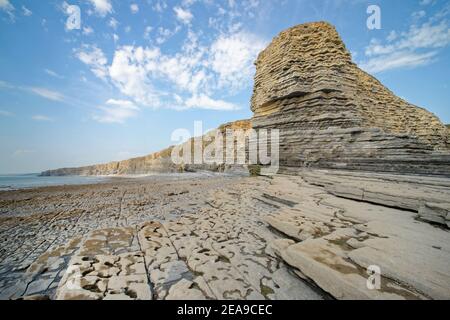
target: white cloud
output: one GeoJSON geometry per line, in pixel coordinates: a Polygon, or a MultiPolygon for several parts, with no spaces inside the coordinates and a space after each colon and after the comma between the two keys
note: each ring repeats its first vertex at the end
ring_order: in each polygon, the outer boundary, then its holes
{"type": "MultiPolygon", "coordinates": [[[[176,92],[184,92],[194,95],[205,86],[207,78],[206,70],[196,70],[196,66],[201,65],[202,53],[197,53],[190,55],[183,55],[169,56],[163,55],[159,49],[153,48],[154,49],[139,47],[126,46],[118,49],[115,54],[113,61],[109,69],[109,73],[112,81],[119,90],[124,94],[132,98],[139,104],[155,108],[163,106],[161,100],[167,100],[168,92],[157,88],[153,84],[161,82],[166,85],[173,87],[176,92]]],[[[179,108],[208,107],[212,109],[217,109],[221,107],[228,109],[235,109],[224,103],[220,104],[214,103],[212,99],[207,100],[203,95],[180,106],[178,101],[166,103],[166,107],[175,106],[179,108]],[[199,101],[204,103],[200,105],[199,101]]]]}
{"type": "Polygon", "coordinates": [[[94,11],[99,15],[102,17],[103,17],[113,12],[113,8],[110,0],[88,0],[94,8],[94,11]]]}
{"type": "Polygon", "coordinates": [[[193,15],[189,10],[181,8],[182,7],[174,7],[174,10],[176,14],[177,19],[183,23],[186,24],[190,24],[193,18],[193,15]]]}
{"type": "Polygon", "coordinates": [[[130,9],[133,14],[135,14],[139,12],[139,6],[136,4],[134,3],[130,5],[130,9]]]}
{"type": "Polygon", "coordinates": [[[41,115],[36,115],[32,116],[32,119],[36,121],[43,122],[52,122],[53,120],[53,119],[47,116],[41,115]]]}
{"type": "Polygon", "coordinates": [[[83,45],[81,49],[76,51],[76,57],[81,61],[90,67],[92,72],[99,78],[104,79],[107,77],[107,59],[104,54],[102,50],[97,47],[93,45],[83,45]]]}
{"type": "Polygon", "coordinates": [[[99,109],[103,111],[101,115],[96,115],[92,118],[97,121],[103,123],[124,123],[128,119],[136,116],[140,109],[136,106],[130,101],[124,100],[117,100],[111,99],[107,101],[105,106],[100,106],[99,109]]]}
{"type": "Polygon", "coordinates": [[[216,72],[219,76],[219,85],[222,87],[230,87],[234,89],[240,89],[246,85],[248,80],[254,72],[253,62],[258,54],[266,45],[266,43],[257,37],[247,33],[241,32],[230,35],[222,35],[215,41],[211,47],[211,57],[210,59],[212,70],[216,72]]]}
{"type": "Polygon", "coordinates": [[[22,12],[24,16],[31,16],[33,14],[31,10],[30,10],[24,6],[22,6],[22,12]]]}
{"type": "MultiPolygon", "coordinates": [[[[151,45],[147,47],[134,45],[120,46],[116,48],[112,59],[109,63],[102,50],[95,46],[87,45],[76,51],[77,57],[91,69],[97,77],[101,78],[115,87],[125,96],[138,106],[154,108],[165,108],[188,109],[194,108],[216,110],[237,110],[237,106],[227,100],[241,90],[251,86],[254,69],[254,62],[258,54],[265,46],[267,42],[255,35],[247,32],[239,31],[242,27],[234,25],[229,31],[220,32],[217,37],[213,38],[200,32],[196,33],[189,27],[184,42],[178,51],[168,53],[155,45],[163,43],[182,29],[178,22],[173,29],[167,29],[160,27],[154,31],[150,26],[145,27],[144,37],[150,41],[151,45]]],[[[187,8],[196,1],[190,0],[181,3],[184,12],[189,12],[187,8]]],[[[189,15],[185,16],[181,13],[181,18],[187,18],[186,23],[190,20],[189,15]]],[[[175,12],[182,7],[175,7],[175,12]]]]}
{"type": "MultiPolygon", "coordinates": [[[[143,107],[188,109],[195,108],[217,110],[234,110],[238,108],[233,102],[232,98],[240,89],[251,87],[254,70],[253,63],[257,55],[266,43],[257,36],[241,31],[243,27],[238,21],[248,17],[253,12],[263,5],[263,1],[249,0],[238,1],[230,0],[218,4],[210,0],[180,0],[177,5],[169,5],[167,0],[145,1],[157,12],[164,12],[176,20],[167,24],[154,21],[154,31],[149,25],[143,32],[149,47],[134,45],[116,47],[111,58],[107,58],[103,50],[97,45],[83,45],[74,52],[75,57],[88,67],[94,74],[119,91],[135,108],[143,107]],[[201,2],[212,7],[211,13],[217,20],[212,32],[194,32],[192,24],[194,17],[192,5],[201,2]],[[165,52],[166,46],[157,47],[178,33],[184,33],[179,37],[187,40],[178,47],[171,46],[165,52]]],[[[89,0],[90,13],[105,17],[103,23],[107,25],[111,21],[112,28],[107,36],[117,42],[119,32],[127,25],[123,20],[120,26],[113,8],[118,0],[89,0]]],[[[139,111],[126,104],[119,104],[110,101],[101,106],[96,117],[98,121],[120,122],[119,119],[127,119],[127,115],[135,114],[139,111]]],[[[123,5],[132,12],[144,12],[144,4],[134,0],[123,5]]],[[[93,34],[92,29],[83,24],[83,34],[93,34]]]]}
{"type": "MultiPolygon", "coordinates": [[[[155,108],[162,106],[161,99],[167,99],[168,92],[155,87],[153,83],[162,83],[171,87],[177,92],[184,92],[193,94],[205,86],[207,78],[205,70],[197,70],[196,66],[201,65],[202,52],[189,55],[181,55],[169,56],[163,55],[159,49],[153,48],[154,49],[139,47],[126,46],[118,49],[115,54],[113,61],[109,69],[111,79],[116,86],[120,89],[122,93],[132,98],[138,103],[147,106],[155,108]]],[[[193,103],[186,107],[194,107],[193,103]]]]}
{"type": "Polygon", "coordinates": [[[64,95],[56,91],[55,91],[40,87],[32,87],[28,89],[35,94],[47,99],[55,101],[63,101],[64,99],[64,95]]]}
{"type": "Polygon", "coordinates": [[[159,100],[151,84],[150,76],[153,70],[157,67],[155,59],[160,55],[159,49],[144,49],[141,47],[124,46],[116,50],[111,66],[109,68],[109,75],[112,81],[119,90],[124,94],[134,99],[137,103],[152,107],[159,107],[159,100]]]}

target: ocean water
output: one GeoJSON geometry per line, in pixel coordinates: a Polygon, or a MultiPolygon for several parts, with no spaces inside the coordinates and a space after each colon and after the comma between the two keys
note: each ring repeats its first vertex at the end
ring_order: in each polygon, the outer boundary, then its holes
{"type": "Polygon", "coordinates": [[[75,176],[53,177],[40,177],[39,174],[25,174],[21,175],[0,175],[0,191],[10,190],[25,189],[39,187],[49,186],[72,185],[87,184],[91,184],[100,182],[105,181],[108,177],[97,177],[75,176]]]}

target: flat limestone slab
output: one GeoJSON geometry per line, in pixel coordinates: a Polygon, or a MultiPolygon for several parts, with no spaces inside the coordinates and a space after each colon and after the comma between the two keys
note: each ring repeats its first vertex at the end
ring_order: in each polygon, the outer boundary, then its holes
{"type": "Polygon", "coordinates": [[[402,209],[418,212],[420,217],[427,221],[447,227],[447,221],[446,217],[450,209],[450,178],[443,178],[420,176],[386,175],[374,173],[352,172],[325,170],[303,170],[301,176],[308,182],[315,185],[323,186],[327,192],[337,196],[356,200],[369,202],[402,209]]]}
{"type": "MultiPolygon", "coordinates": [[[[285,176],[275,180],[271,188],[290,190],[282,196],[297,200],[298,204],[291,208],[287,206],[266,217],[265,221],[273,228],[290,237],[289,240],[276,240],[273,244],[275,251],[285,262],[299,270],[304,276],[337,299],[448,299],[450,295],[450,232],[417,219],[417,213],[340,197],[330,194],[326,188],[313,186],[298,178],[285,176]],[[367,289],[368,269],[374,266],[380,269],[381,285],[380,291],[367,289]],[[293,188],[292,182],[297,183],[297,188],[293,188]]],[[[398,193],[402,193],[402,184],[397,184],[398,193]]],[[[440,204],[435,207],[443,209],[447,207],[440,204]]],[[[434,197],[431,192],[426,197],[434,197]]]]}

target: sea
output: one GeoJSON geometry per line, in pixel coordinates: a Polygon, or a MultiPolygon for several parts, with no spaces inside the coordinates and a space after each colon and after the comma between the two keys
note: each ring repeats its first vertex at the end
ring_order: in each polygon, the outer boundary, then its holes
{"type": "Polygon", "coordinates": [[[15,190],[32,188],[50,186],[74,185],[89,184],[93,184],[105,181],[109,177],[75,176],[51,177],[41,177],[37,172],[32,174],[4,175],[0,175],[0,191],[15,190]]]}

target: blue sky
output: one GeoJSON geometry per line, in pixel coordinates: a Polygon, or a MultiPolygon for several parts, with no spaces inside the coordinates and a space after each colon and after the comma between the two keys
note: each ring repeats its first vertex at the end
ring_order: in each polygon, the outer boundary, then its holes
{"type": "Polygon", "coordinates": [[[159,150],[172,144],[171,133],[180,127],[193,131],[194,120],[202,120],[206,130],[226,122],[251,117],[249,102],[252,90],[254,69],[253,64],[257,54],[281,31],[296,24],[324,20],[334,24],[358,64],[379,79],[399,96],[436,114],[446,123],[450,123],[450,72],[450,2],[442,0],[397,0],[375,1],[353,0],[225,0],[221,1],[205,0],[65,0],[0,0],[0,173],[18,173],[37,172],[52,168],[84,165],[125,159],[159,150]],[[367,7],[373,3],[381,8],[381,30],[369,30],[366,25],[367,7]],[[81,14],[80,29],[71,29],[68,20],[71,5],[79,6],[81,14]]]}

